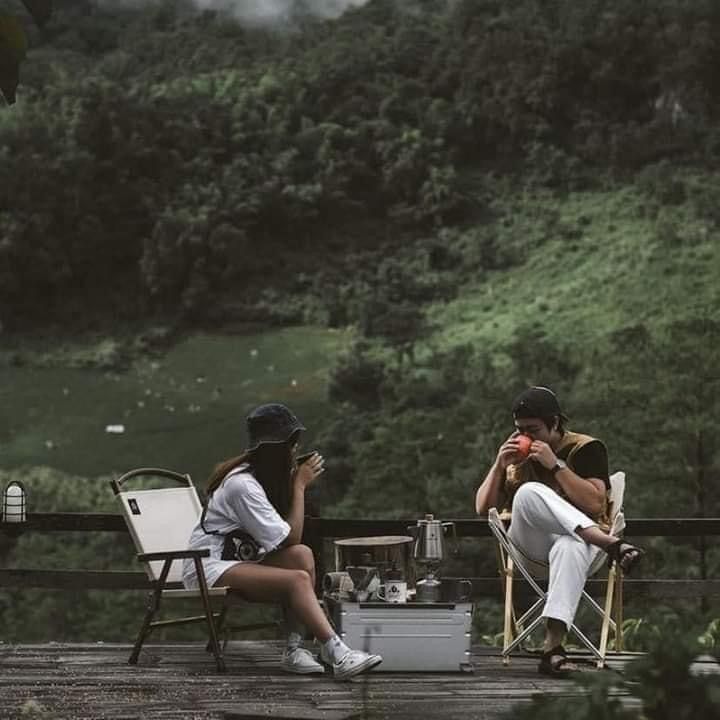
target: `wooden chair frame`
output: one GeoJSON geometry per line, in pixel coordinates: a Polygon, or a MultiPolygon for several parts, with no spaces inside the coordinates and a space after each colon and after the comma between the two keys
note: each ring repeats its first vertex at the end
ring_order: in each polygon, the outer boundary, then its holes
{"type": "Polygon", "coordinates": [[[168,479],[185,488],[186,518],[196,515],[194,522],[186,527],[188,540],[202,508],[190,476],[161,468],[139,468],[129,471],[110,483],[121,509],[137,551],[137,559],[144,563],[148,577],[153,586],[148,596],[146,612],[128,661],[129,664],[137,664],[143,643],[154,629],[200,622],[207,623],[208,637],[207,649],[213,653],[218,671],[226,672],[224,653],[231,631],[246,631],[279,626],[278,621],[232,626],[225,625],[228,610],[231,606],[249,603],[229,587],[208,587],[203,565],[202,558],[209,556],[209,549],[172,548],[148,551],[142,533],[132,518],[139,514],[138,497],[141,501],[144,493],[152,493],[155,501],[167,488],[133,493],[125,490],[124,484],[133,478],[150,477],[168,479]],[[161,608],[163,600],[195,598],[200,599],[203,611],[200,615],[162,620],[155,619],[161,608]],[[192,590],[186,590],[180,581],[179,562],[187,558],[193,558],[200,588],[192,590]],[[213,610],[213,600],[221,604],[219,611],[213,610]],[[218,637],[224,631],[224,641],[221,649],[218,637]],[[178,566],[172,567],[177,560],[178,566]]]}

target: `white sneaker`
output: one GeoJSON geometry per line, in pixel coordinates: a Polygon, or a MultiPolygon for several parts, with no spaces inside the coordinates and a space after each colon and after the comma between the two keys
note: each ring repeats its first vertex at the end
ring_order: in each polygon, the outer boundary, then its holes
{"type": "Polygon", "coordinates": [[[325,648],[321,646],[320,655],[320,660],[332,668],[334,677],[339,680],[345,680],[359,674],[370,670],[378,665],[383,661],[380,655],[366,653],[362,651],[354,650],[349,650],[342,658],[339,662],[333,663],[327,656],[325,652],[325,648]]]}
{"type": "Polygon", "coordinates": [[[321,674],[325,672],[325,667],[315,659],[315,657],[305,648],[298,647],[293,650],[285,652],[281,662],[281,666],[284,671],[297,674],[321,674]]]}

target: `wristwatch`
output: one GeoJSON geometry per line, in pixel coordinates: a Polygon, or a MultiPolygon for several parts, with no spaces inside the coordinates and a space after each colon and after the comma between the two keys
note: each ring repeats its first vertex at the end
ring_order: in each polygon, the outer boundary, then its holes
{"type": "Polygon", "coordinates": [[[560,470],[565,469],[568,467],[566,462],[562,460],[556,458],[556,462],[554,466],[551,471],[553,475],[557,474],[560,470]]]}

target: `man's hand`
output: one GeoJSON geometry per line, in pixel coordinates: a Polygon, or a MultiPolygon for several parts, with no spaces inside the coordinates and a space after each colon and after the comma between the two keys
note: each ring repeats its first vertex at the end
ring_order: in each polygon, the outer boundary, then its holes
{"type": "Polygon", "coordinates": [[[519,450],[518,438],[520,437],[520,433],[516,431],[510,435],[499,449],[497,454],[496,463],[500,469],[504,471],[511,464],[516,464],[525,459],[519,450]]]}
{"type": "Polygon", "coordinates": [[[294,478],[295,487],[299,487],[303,490],[307,489],[324,470],[324,459],[320,454],[316,452],[307,460],[300,465],[297,469],[294,478]]]}
{"type": "Polygon", "coordinates": [[[556,466],[557,458],[551,447],[547,443],[540,441],[534,440],[531,445],[528,457],[538,462],[545,468],[550,470],[556,466]]]}

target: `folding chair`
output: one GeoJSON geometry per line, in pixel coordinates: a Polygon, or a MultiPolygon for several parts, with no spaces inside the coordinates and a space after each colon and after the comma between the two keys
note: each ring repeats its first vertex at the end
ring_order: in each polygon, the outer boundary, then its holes
{"type": "MultiPolygon", "coordinates": [[[[536,580],[547,578],[548,564],[527,559],[511,541],[503,521],[496,508],[490,508],[488,515],[490,528],[498,543],[498,555],[500,571],[504,579],[504,638],[502,655],[504,664],[508,664],[510,655],[542,622],[540,611],[545,602],[546,592],[536,580]],[[513,599],[513,581],[516,568],[539,597],[521,617],[515,618],[513,599]],[[513,639],[513,625],[518,634],[513,639]]],[[[622,570],[616,562],[609,569],[604,607],[601,607],[584,589],[581,597],[602,619],[599,648],[595,646],[576,625],[572,624],[570,630],[596,658],[598,668],[604,667],[607,650],[609,628],[615,633],[616,651],[622,651],[622,570]],[[613,597],[615,595],[616,619],[612,619],[613,597]]],[[[616,472],[610,478],[610,533],[620,537],[625,527],[623,504],[625,485],[625,472],[616,472]]],[[[596,574],[606,561],[606,555],[599,549],[588,571],[588,578],[596,574]]]]}
{"type": "Polygon", "coordinates": [[[209,638],[207,649],[213,652],[218,670],[223,673],[226,669],[223,654],[230,630],[250,630],[278,626],[277,621],[223,628],[229,606],[248,603],[242,597],[227,587],[208,587],[201,558],[209,556],[208,549],[188,549],[188,541],[202,511],[202,506],[190,476],[159,468],[140,468],[128,472],[110,483],[119,503],[137,552],[137,559],[144,563],[148,577],[153,586],[148,598],[147,610],[128,662],[136,665],[143,642],[155,628],[206,621],[209,638]],[[154,620],[163,600],[199,598],[203,608],[203,615],[165,620],[154,620]],[[155,489],[126,490],[124,486],[127,481],[139,477],[170,480],[181,486],[155,489]],[[199,582],[199,589],[186,590],[182,583],[182,561],[186,558],[193,558],[199,582]],[[226,632],[222,651],[218,641],[218,635],[224,628],[226,632]],[[212,600],[221,603],[219,612],[213,611],[212,600]]]}

